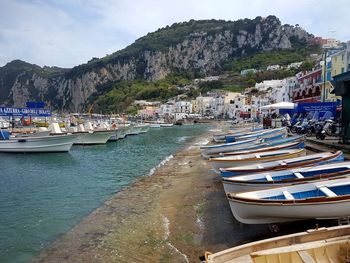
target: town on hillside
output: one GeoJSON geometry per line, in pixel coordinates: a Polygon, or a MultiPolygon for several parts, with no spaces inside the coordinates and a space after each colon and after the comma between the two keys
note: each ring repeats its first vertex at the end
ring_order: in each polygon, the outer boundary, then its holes
{"type": "MultiPolygon", "coordinates": [[[[231,92],[223,90],[212,90],[191,100],[182,95],[173,98],[164,103],[157,101],[136,100],[133,104],[137,106],[139,115],[146,119],[151,119],[160,118],[170,120],[193,119],[197,118],[234,119],[240,120],[249,119],[253,119],[262,114],[262,107],[271,104],[281,102],[307,103],[312,102],[336,102],[339,106],[341,103],[341,97],[334,94],[334,76],[344,73],[349,71],[350,59],[350,40],[345,45],[334,39],[324,39],[317,36],[314,41],[318,44],[322,46],[324,52],[320,55],[315,54],[313,58],[313,67],[309,70],[300,71],[294,76],[281,79],[275,79],[265,80],[250,87],[241,92],[231,92]]],[[[185,91],[195,87],[198,83],[216,81],[220,80],[220,76],[212,76],[201,79],[195,79],[191,85],[177,88],[185,91]]],[[[302,61],[291,63],[284,68],[288,69],[297,69],[302,65],[302,61]]],[[[263,69],[245,69],[240,72],[242,76],[260,71],[263,69]]],[[[280,70],[283,67],[279,65],[269,65],[263,70],[268,71],[280,70]]]]}

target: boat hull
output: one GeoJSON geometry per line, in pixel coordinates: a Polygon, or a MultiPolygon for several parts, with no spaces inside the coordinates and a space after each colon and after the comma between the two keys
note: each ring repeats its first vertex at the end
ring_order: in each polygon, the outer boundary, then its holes
{"type": "Polygon", "coordinates": [[[219,145],[209,146],[205,146],[201,147],[201,152],[203,157],[207,158],[211,156],[216,155],[223,152],[228,152],[233,151],[237,149],[240,149],[246,146],[251,145],[258,145],[262,143],[257,140],[253,139],[251,140],[243,141],[225,144],[219,145]]]}
{"type": "Polygon", "coordinates": [[[95,132],[76,133],[78,136],[74,143],[76,145],[88,145],[105,144],[108,140],[114,133],[116,131],[93,131],[95,132]]]}
{"type": "Polygon", "coordinates": [[[53,152],[68,152],[71,148],[77,137],[76,135],[66,134],[61,135],[54,135],[39,137],[12,138],[8,140],[0,141],[0,152],[25,153],[53,152]]]}
{"type": "MultiPolygon", "coordinates": [[[[223,157],[209,159],[210,163],[211,164],[213,169],[216,173],[220,174],[220,169],[249,165],[259,163],[269,162],[274,161],[281,160],[289,158],[294,158],[298,157],[305,156],[305,152],[304,148],[299,150],[289,150],[283,150],[279,151],[282,153],[271,156],[259,158],[253,158],[245,159],[244,156],[252,156],[250,155],[251,154],[247,155],[227,156],[223,157]],[[232,158],[230,157],[234,158],[235,159],[231,160],[227,158],[232,158]]],[[[259,154],[258,152],[257,155],[259,154]]],[[[264,153],[259,153],[262,154],[264,153]]]]}
{"type": "MultiPolygon", "coordinates": [[[[303,262],[298,255],[292,261],[293,257],[287,252],[306,250],[309,248],[315,248],[315,246],[310,246],[310,243],[316,244],[322,246],[332,244],[331,238],[337,241],[340,239],[345,241],[349,238],[350,232],[350,225],[346,225],[342,226],[338,226],[334,227],[313,229],[303,232],[270,238],[249,243],[234,247],[212,254],[206,253],[206,262],[210,263],[249,262],[303,262]],[[266,250],[275,249],[277,248],[283,248],[283,253],[281,256],[274,251],[270,253],[266,253],[266,250]],[[267,256],[271,255],[273,258],[271,261],[264,258],[259,261],[259,254],[267,256]],[[259,252],[265,252],[263,254],[259,252]]],[[[318,262],[314,257],[315,254],[319,255],[318,260],[321,262],[342,262],[341,257],[333,257],[338,254],[330,253],[317,248],[316,253],[311,253],[310,259],[315,259],[309,262],[318,262]],[[332,260],[330,260],[328,256],[332,256],[332,260]]],[[[342,251],[339,248],[338,253],[342,251]]]]}
{"type": "Polygon", "coordinates": [[[276,203],[272,204],[248,203],[242,202],[235,200],[229,199],[230,206],[232,213],[237,220],[245,224],[264,224],[288,222],[312,219],[335,219],[343,217],[348,217],[350,214],[350,200],[338,201],[339,202],[321,203],[297,204],[286,204],[276,203]]]}
{"type": "Polygon", "coordinates": [[[131,126],[133,127],[129,127],[129,128],[126,132],[126,134],[127,136],[132,135],[137,135],[141,133],[141,127],[135,126],[131,126]]]}
{"type": "Polygon", "coordinates": [[[237,176],[227,178],[223,178],[222,182],[224,187],[225,193],[232,193],[250,191],[259,190],[279,186],[284,186],[292,184],[308,182],[340,177],[350,175],[350,162],[335,162],[335,163],[310,167],[290,169],[279,171],[275,171],[237,176]]]}
{"type": "Polygon", "coordinates": [[[118,139],[117,134],[117,130],[115,130],[113,134],[112,134],[108,140],[109,141],[117,141],[118,139]]]}
{"type": "Polygon", "coordinates": [[[287,163],[282,160],[278,161],[268,162],[260,164],[248,165],[244,166],[225,169],[220,169],[220,175],[223,177],[228,177],[246,174],[258,173],[262,172],[273,171],[277,171],[290,169],[300,167],[318,165],[336,162],[340,162],[344,161],[344,156],[342,152],[339,151],[333,154],[328,153],[327,156],[323,153],[305,156],[305,158],[300,157],[298,161],[296,159],[291,163],[287,163]]]}

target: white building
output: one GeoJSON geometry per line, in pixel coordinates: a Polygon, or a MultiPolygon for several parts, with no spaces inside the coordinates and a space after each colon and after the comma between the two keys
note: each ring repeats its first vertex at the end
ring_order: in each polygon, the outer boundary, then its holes
{"type": "Polygon", "coordinates": [[[178,113],[182,113],[191,114],[192,112],[192,103],[188,101],[177,101],[175,104],[175,111],[178,113]]]}
{"type": "Polygon", "coordinates": [[[267,67],[267,71],[272,71],[281,69],[280,68],[280,66],[278,65],[268,65],[267,67]]]}
{"type": "Polygon", "coordinates": [[[297,69],[301,66],[303,62],[296,62],[289,64],[287,67],[288,71],[290,69],[297,69]]]}
{"type": "Polygon", "coordinates": [[[257,109],[258,112],[261,112],[261,107],[265,106],[270,104],[270,98],[266,95],[261,95],[257,96],[253,95],[252,97],[251,95],[251,106],[257,109]]]}
{"type": "Polygon", "coordinates": [[[229,118],[233,118],[234,117],[239,118],[241,112],[249,112],[251,108],[249,104],[248,106],[246,103],[246,96],[241,94],[238,94],[234,99],[230,101],[230,104],[228,105],[226,115],[228,115],[229,118]]]}
{"type": "Polygon", "coordinates": [[[210,110],[212,115],[216,117],[217,117],[224,114],[224,101],[225,101],[223,96],[219,96],[214,98],[213,98],[210,104],[210,110]]]}
{"type": "Polygon", "coordinates": [[[253,68],[249,68],[251,69],[247,69],[241,70],[240,75],[244,76],[249,74],[253,74],[257,72],[257,70],[253,68]]]}
{"type": "Polygon", "coordinates": [[[257,89],[259,91],[266,91],[274,89],[272,88],[282,87],[282,80],[265,80],[260,83],[256,83],[255,85],[255,89],[257,89]]]}
{"type": "Polygon", "coordinates": [[[163,117],[166,116],[174,116],[175,114],[175,104],[171,102],[167,102],[169,103],[162,104],[160,107],[159,111],[159,115],[163,117]]]}
{"type": "Polygon", "coordinates": [[[203,116],[212,114],[211,113],[211,108],[213,97],[201,96],[197,97],[196,99],[198,110],[197,114],[198,113],[201,114],[203,116]]]}

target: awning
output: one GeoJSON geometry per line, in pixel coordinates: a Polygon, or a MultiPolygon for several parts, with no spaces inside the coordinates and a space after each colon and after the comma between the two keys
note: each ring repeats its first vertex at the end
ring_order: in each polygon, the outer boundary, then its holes
{"type": "Polygon", "coordinates": [[[291,102],[279,102],[281,103],[270,104],[270,105],[263,106],[260,108],[264,110],[275,109],[293,109],[295,108],[295,104],[291,102]]]}

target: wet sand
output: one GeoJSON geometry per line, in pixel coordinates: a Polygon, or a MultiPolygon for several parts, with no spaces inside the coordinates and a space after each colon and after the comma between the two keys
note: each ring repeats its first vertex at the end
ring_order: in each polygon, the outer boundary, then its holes
{"type": "Polygon", "coordinates": [[[165,165],[158,168],[152,176],[146,176],[139,180],[110,199],[84,219],[70,231],[65,234],[39,255],[33,262],[164,262],[198,262],[201,255],[207,250],[214,252],[228,248],[232,246],[259,239],[292,232],[297,232],[314,226],[314,222],[285,225],[279,233],[272,233],[267,225],[243,225],[234,220],[227,202],[219,176],[210,171],[210,165],[200,156],[199,141],[210,140],[212,132],[208,132],[174,155],[165,165]]]}

